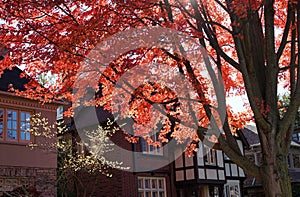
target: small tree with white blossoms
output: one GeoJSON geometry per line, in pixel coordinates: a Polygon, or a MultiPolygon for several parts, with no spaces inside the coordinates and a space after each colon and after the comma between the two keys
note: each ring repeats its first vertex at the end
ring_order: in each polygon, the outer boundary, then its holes
{"type": "MultiPolygon", "coordinates": [[[[68,192],[71,183],[74,184],[74,192],[78,193],[78,189],[85,189],[84,184],[77,175],[79,171],[85,171],[89,173],[101,173],[111,178],[112,176],[108,169],[120,169],[122,170],[129,168],[122,166],[122,162],[108,160],[104,154],[114,150],[113,147],[114,145],[110,142],[110,138],[119,128],[113,125],[112,120],[107,120],[106,126],[98,126],[98,128],[94,130],[85,131],[85,134],[89,142],[88,151],[87,149],[87,145],[80,141],[79,138],[70,137],[70,132],[66,125],[61,121],[51,124],[47,118],[38,113],[32,116],[31,120],[32,124],[30,131],[34,136],[43,137],[38,143],[30,143],[28,146],[32,149],[38,148],[48,152],[53,152],[58,154],[57,186],[61,196],[68,192]],[[83,150],[76,150],[76,147],[82,147],[83,150]],[[54,129],[58,132],[53,132],[54,129]]],[[[86,191],[83,191],[84,195],[86,195],[86,191]]]]}

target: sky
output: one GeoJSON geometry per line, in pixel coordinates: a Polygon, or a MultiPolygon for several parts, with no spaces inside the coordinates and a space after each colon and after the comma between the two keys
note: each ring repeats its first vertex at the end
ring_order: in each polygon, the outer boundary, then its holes
{"type": "MultiPolygon", "coordinates": [[[[248,102],[246,95],[244,96],[233,96],[229,98],[227,98],[226,102],[231,106],[233,111],[236,112],[241,112],[246,110],[244,106],[243,106],[245,102],[248,102]]],[[[285,86],[281,83],[279,83],[278,88],[278,94],[279,96],[282,95],[286,93],[288,93],[288,89],[283,87],[285,86]]]]}

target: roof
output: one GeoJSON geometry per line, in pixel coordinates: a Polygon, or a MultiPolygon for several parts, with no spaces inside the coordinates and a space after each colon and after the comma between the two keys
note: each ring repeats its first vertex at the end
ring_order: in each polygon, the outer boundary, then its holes
{"type": "Polygon", "coordinates": [[[300,142],[293,140],[291,142],[291,146],[300,147],[300,142]]]}
{"type": "Polygon", "coordinates": [[[250,148],[250,144],[248,143],[247,139],[242,130],[237,130],[237,134],[238,136],[242,142],[245,148],[248,149],[250,148]]]}
{"type": "MultiPolygon", "coordinates": [[[[253,177],[248,176],[244,182],[242,183],[244,183],[244,187],[256,187],[261,186],[261,183],[253,177]]],[[[299,183],[300,181],[300,171],[297,169],[289,169],[289,173],[290,177],[292,183],[299,183]]]]}
{"type": "MultiPolygon", "coordinates": [[[[0,76],[0,93],[3,94],[7,94],[11,96],[15,94],[9,91],[10,88],[11,84],[14,90],[24,91],[26,90],[25,85],[28,84],[31,79],[30,78],[26,73],[25,76],[26,77],[20,77],[20,75],[23,71],[17,67],[13,67],[12,69],[7,69],[3,70],[3,72],[0,76]]],[[[51,102],[51,104],[60,105],[67,105],[68,103],[62,100],[55,100],[51,102]]]]}
{"type": "Polygon", "coordinates": [[[300,171],[297,169],[290,169],[290,174],[291,182],[300,182],[300,171]]]}
{"type": "Polygon", "coordinates": [[[260,141],[258,136],[257,131],[251,129],[253,128],[251,127],[246,126],[242,131],[250,146],[252,146],[260,143],[260,141]]]}
{"type": "Polygon", "coordinates": [[[22,70],[17,67],[13,67],[11,70],[7,69],[4,70],[3,73],[0,78],[0,90],[3,91],[8,91],[9,89],[9,85],[12,84],[14,89],[19,89],[17,90],[21,91],[25,90],[24,85],[28,83],[29,81],[29,79],[25,78],[26,77],[22,78],[21,79],[20,75],[22,72],[22,70]]]}
{"type": "MultiPolygon", "coordinates": [[[[257,126],[251,125],[247,125],[242,131],[243,134],[250,146],[256,146],[260,145],[260,142],[256,127],[257,126]]],[[[292,140],[291,142],[291,146],[298,147],[300,147],[300,142],[294,141],[296,140],[292,140]]]]}

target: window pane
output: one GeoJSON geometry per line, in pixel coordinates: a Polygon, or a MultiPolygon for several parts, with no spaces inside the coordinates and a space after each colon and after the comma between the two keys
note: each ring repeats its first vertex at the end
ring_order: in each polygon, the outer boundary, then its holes
{"type": "Polygon", "coordinates": [[[209,196],[212,197],[219,197],[219,194],[218,187],[214,186],[209,186],[209,196]]]}
{"type": "Polygon", "coordinates": [[[164,188],[163,181],[164,180],[159,179],[158,182],[158,188],[163,189],[164,188]]]}
{"type": "Polygon", "coordinates": [[[26,132],[25,140],[30,140],[30,133],[28,132],[26,132]]]}
{"type": "Polygon", "coordinates": [[[144,138],[142,137],[141,136],[140,140],[142,151],[145,152],[147,151],[147,144],[144,138]]]}
{"type": "Polygon", "coordinates": [[[14,121],[15,120],[17,119],[17,112],[13,111],[12,115],[14,116],[12,116],[14,121]]]}
{"type": "Polygon", "coordinates": [[[30,127],[30,113],[26,112],[21,112],[21,119],[20,124],[21,134],[21,138],[19,139],[24,140],[30,140],[30,131],[29,133],[30,127]]]}
{"type": "Polygon", "coordinates": [[[25,139],[25,132],[21,132],[21,139],[25,139]]]}
{"type": "Polygon", "coordinates": [[[30,122],[27,122],[26,125],[26,130],[28,131],[30,128],[30,122]]]}
{"type": "Polygon", "coordinates": [[[16,111],[8,110],[7,113],[7,138],[10,139],[17,139],[17,113],[16,111]]]}
{"type": "Polygon", "coordinates": [[[153,149],[153,145],[149,145],[150,146],[150,150],[152,153],[153,149]]]}
{"type": "Polygon", "coordinates": [[[235,184],[230,184],[225,186],[226,190],[226,192],[225,192],[227,197],[239,197],[239,192],[240,194],[239,189],[239,185],[235,184]]]}
{"type": "MultiPolygon", "coordinates": [[[[140,138],[141,146],[143,153],[157,155],[163,155],[163,147],[158,146],[155,144],[156,145],[148,144],[147,141],[143,138],[142,137],[140,138]]],[[[153,134],[147,137],[150,137],[153,142],[153,143],[158,142],[162,143],[160,142],[162,141],[158,139],[159,134],[158,132],[154,134],[153,134]]]]}
{"type": "Polygon", "coordinates": [[[17,131],[13,130],[12,133],[13,131],[13,139],[17,139],[17,131]]]}
{"type": "Polygon", "coordinates": [[[56,119],[59,120],[63,118],[63,108],[61,105],[59,108],[58,106],[56,119]]]}
{"type": "Polygon", "coordinates": [[[26,121],[30,121],[30,113],[26,113],[26,121]]]}
{"type": "Polygon", "coordinates": [[[12,128],[12,121],[11,120],[7,120],[7,128],[10,129],[12,128]]]}
{"type": "Polygon", "coordinates": [[[26,117],[25,119],[25,113],[21,113],[21,121],[25,121],[26,117]]]}
{"type": "Polygon", "coordinates": [[[214,187],[214,197],[219,197],[219,191],[218,187],[214,187]]]}
{"type": "Polygon", "coordinates": [[[144,192],[139,192],[138,195],[138,197],[144,197],[144,192]]]}
{"type": "Polygon", "coordinates": [[[216,158],[215,154],[216,154],[215,150],[214,150],[210,148],[205,145],[203,147],[203,151],[205,164],[210,165],[216,165],[216,158]]]}
{"type": "Polygon", "coordinates": [[[235,195],[238,197],[239,195],[239,188],[237,184],[235,187],[235,195]]]}
{"type": "MultiPolygon", "coordinates": [[[[300,131],[299,133],[295,133],[292,135],[292,139],[296,141],[300,142],[300,131]]],[[[300,125],[299,124],[299,126],[300,126],[300,125]]]]}
{"type": "Polygon", "coordinates": [[[149,187],[150,183],[149,179],[145,179],[145,188],[151,188],[149,187]]]}
{"type": "Polygon", "coordinates": [[[228,184],[226,187],[226,197],[230,197],[230,192],[228,184]]]}
{"type": "Polygon", "coordinates": [[[8,130],[7,135],[8,138],[11,139],[17,139],[17,132],[13,130],[8,130]]]}
{"type": "Polygon", "coordinates": [[[138,179],[138,187],[139,189],[143,189],[144,188],[143,185],[143,179],[138,179]]]}
{"type": "Polygon", "coordinates": [[[152,179],[152,188],[157,188],[157,180],[156,179],[152,179]]]}
{"type": "Polygon", "coordinates": [[[164,197],[164,192],[159,192],[159,197],[164,197]]]}

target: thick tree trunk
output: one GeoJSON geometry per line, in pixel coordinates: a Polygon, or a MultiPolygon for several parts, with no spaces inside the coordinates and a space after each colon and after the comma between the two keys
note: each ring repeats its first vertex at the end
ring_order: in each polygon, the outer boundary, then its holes
{"type": "Polygon", "coordinates": [[[292,196],[292,193],[291,184],[289,172],[287,160],[287,155],[283,155],[285,156],[281,156],[277,157],[277,166],[278,166],[277,170],[279,175],[279,181],[283,196],[289,197],[287,196],[292,196]]]}
{"type": "Polygon", "coordinates": [[[285,156],[277,156],[275,160],[275,163],[269,163],[267,164],[262,166],[261,171],[262,169],[261,175],[262,179],[261,180],[264,191],[266,197],[292,197],[291,185],[290,180],[289,172],[287,163],[286,158],[285,156]]]}

